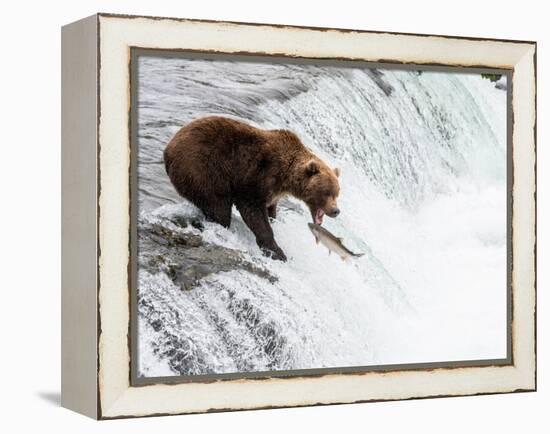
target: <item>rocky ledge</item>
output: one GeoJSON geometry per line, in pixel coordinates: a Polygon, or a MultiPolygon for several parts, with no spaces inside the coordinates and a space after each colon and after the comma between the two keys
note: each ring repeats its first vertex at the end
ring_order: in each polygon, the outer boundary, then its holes
{"type": "Polygon", "coordinates": [[[205,241],[201,234],[204,229],[203,221],[197,217],[181,215],[173,215],[169,217],[158,217],[154,219],[140,219],[138,234],[138,245],[139,269],[144,270],[152,274],[163,272],[178,286],[183,290],[190,290],[197,286],[202,279],[214,273],[236,270],[245,270],[255,275],[273,282],[278,279],[265,269],[246,258],[244,254],[240,251],[205,241]]]}

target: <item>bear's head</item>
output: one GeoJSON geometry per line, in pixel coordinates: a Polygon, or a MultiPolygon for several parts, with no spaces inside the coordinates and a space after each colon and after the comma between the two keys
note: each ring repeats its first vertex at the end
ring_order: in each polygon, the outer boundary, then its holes
{"type": "Polygon", "coordinates": [[[301,167],[303,178],[301,199],[306,203],[310,210],[314,224],[321,225],[325,214],[331,217],[336,217],[340,212],[337,204],[337,200],[340,190],[338,179],[340,172],[337,168],[333,169],[328,166],[318,158],[312,158],[301,167]]]}

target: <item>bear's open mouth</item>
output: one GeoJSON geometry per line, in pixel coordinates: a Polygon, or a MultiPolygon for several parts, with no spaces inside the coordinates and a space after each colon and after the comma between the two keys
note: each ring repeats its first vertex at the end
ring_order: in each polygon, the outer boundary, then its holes
{"type": "Polygon", "coordinates": [[[321,225],[323,220],[324,212],[322,209],[318,209],[313,213],[312,211],[312,215],[314,224],[319,225],[321,225]]]}

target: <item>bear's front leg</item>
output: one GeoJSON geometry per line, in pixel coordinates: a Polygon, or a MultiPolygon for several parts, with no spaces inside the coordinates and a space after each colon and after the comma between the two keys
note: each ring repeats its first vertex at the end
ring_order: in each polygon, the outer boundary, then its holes
{"type": "Polygon", "coordinates": [[[254,234],[255,234],[257,243],[265,255],[272,257],[273,259],[285,261],[287,260],[286,256],[282,250],[275,241],[273,231],[269,223],[266,205],[260,206],[245,203],[237,203],[237,207],[244,221],[254,234]]]}

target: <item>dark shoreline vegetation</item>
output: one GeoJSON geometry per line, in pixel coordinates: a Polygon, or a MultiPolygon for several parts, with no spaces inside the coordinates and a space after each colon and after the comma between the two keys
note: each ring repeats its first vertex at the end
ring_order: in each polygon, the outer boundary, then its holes
{"type": "MultiPolygon", "coordinates": [[[[481,76],[482,78],[490,80],[492,82],[497,82],[502,76],[502,74],[482,73],[481,72],[481,76]]],[[[418,76],[422,75],[423,71],[421,70],[417,70],[416,72],[418,76]]]]}
{"type": "Polygon", "coordinates": [[[481,74],[482,78],[490,80],[492,82],[497,82],[502,76],[502,74],[497,74],[483,73],[481,74]]]}
{"type": "MultiPolygon", "coordinates": [[[[504,90],[506,89],[506,84],[498,81],[502,78],[502,74],[484,73],[480,73],[481,77],[488,80],[493,83],[495,83],[495,86],[497,89],[504,90]]],[[[417,76],[418,76],[422,75],[423,71],[421,70],[417,70],[416,72],[417,76]]]]}

